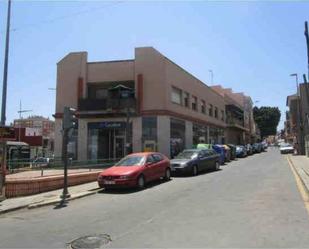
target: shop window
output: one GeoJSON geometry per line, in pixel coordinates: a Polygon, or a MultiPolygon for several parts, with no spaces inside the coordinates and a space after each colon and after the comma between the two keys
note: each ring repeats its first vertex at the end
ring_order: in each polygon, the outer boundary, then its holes
{"type": "Polygon", "coordinates": [[[218,108],[216,106],[215,109],[214,115],[217,120],[218,118],[218,108]]]}
{"type": "Polygon", "coordinates": [[[197,97],[193,96],[192,99],[192,110],[197,111],[197,101],[198,103],[197,97]]]}
{"type": "Polygon", "coordinates": [[[190,94],[186,92],[184,92],[184,106],[189,108],[190,94]]]}
{"type": "Polygon", "coordinates": [[[201,111],[204,115],[206,112],[206,105],[204,100],[201,100],[201,111]]]}
{"type": "Polygon", "coordinates": [[[156,151],[157,147],[157,117],[142,117],[142,137],[143,147],[143,151],[156,151]]]}
{"type": "Polygon", "coordinates": [[[211,116],[212,118],[213,114],[213,106],[214,105],[210,104],[209,111],[209,116],[211,116]]]}
{"type": "Polygon", "coordinates": [[[170,141],[171,147],[170,145],[171,153],[171,158],[173,158],[181,152],[185,147],[185,121],[177,119],[171,118],[170,125],[170,130],[171,134],[170,141]]]}
{"type": "Polygon", "coordinates": [[[181,105],[182,103],[182,91],[179,89],[175,87],[172,87],[171,101],[174,103],[181,105]]]}
{"type": "Polygon", "coordinates": [[[205,126],[193,123],[193,145],[196,145],[200,143],[208,143],[207,128],[207,126],[205,126]]]}

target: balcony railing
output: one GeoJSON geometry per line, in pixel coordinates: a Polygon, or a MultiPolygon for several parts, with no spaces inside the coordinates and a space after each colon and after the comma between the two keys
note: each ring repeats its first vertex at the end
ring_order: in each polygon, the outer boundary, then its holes
{"type": "Polygon", "coordinates": [[[241,120],[235,118],[227,117],[227,118],[226,122],[228,126],[233,126],[239,128],[245,128],[244,126],[244,122],[245,121],[241,120]]]}
{"type": "Polygon", "coordinates": [[[136,110],[136,99],[134,98],[120,99],[122,98],[116,99],[107,98],[103,99],[92,99],[89,98],[85,99],[79,99],[78,104],[78,110],[83,112],[88,111],[101,111],[106,113],[113,112],[126,112],[127,108],[129,108],[131,112],[136,110]]]}

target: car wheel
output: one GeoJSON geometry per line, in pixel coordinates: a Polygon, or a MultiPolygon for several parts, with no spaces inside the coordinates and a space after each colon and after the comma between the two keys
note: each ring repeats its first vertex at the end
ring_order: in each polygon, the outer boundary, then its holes
{"type": "Polygon", "coordinates": [[[192,169],[192,175],[194,176],[198,175],[198,169],[197,165],[194,165],[192,169]]]}
{"type": "Polygon", "coordinates": [[[215,169],[217,172],[220,168],[220,165],[218,161],[215,163],[215,169]]]}
{"type": "Polygon", "coordinates": [[[165,179],[165,181],[169,181],[171,176],[171,171],[168,167],[165,171],[164,181],[165,179]]]}
{"type": "Polygon", "coordinates": [[[142,175],[138,177],[137,182],[137,186],[139,189],[143,189],[145,186],[145,179],[143,175],[142,175]]]}

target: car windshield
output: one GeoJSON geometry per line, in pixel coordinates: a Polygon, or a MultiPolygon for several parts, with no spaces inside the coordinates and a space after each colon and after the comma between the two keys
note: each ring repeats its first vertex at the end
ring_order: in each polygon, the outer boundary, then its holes
{"type": "Polygon", "coordinates": [[[126,157],[121,160],[117,163],[116,162],[115,166],[140,166],[144,164],[145,157],[143,156],[128,156],[130,157],[126,157]]]}
{"type": "Polygon", "coordinates": [[[291,147],[291,145],[289,144],[282,144],[280,147],[282,148],[291,147]]]}
{"type": "Polygon", "coordinates": [[[176,156],[176,159],[191,159],[195,158],[198,154],[198,152],[196,151],[184,151],[182,152],[176,156]]]}

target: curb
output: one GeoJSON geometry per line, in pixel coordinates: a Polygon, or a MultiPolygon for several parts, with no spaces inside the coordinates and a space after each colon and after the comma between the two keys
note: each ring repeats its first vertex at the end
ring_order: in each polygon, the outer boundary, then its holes
{"type": "MultiPolygon", "coordinates": [[[[15,207],[10,208],[2,210],[0,210],[0,215],[3,214],[10,212],[16,211],[22,209],[33,209],[50,205],[57,204],[61,202],[61,199],[59,198],[55,199],[53,199],[40,202],[38,202],[30,204],[22,205],[15,207]]],[[[87,191],[76,194],[67,199],[67,201],[69,201],[92,195],[96,194],[98,190],[94,191],[87,191]]]]}
{"type": "MultiPolygon", "coordinates": [[[[55,204],[59,203],[63,200],[59,198],[55,199],[54,199],[42,202],[31,204],[27,206],[29,208],[27,209],[32,209],[41,207],[55,204]]],[[[83,192],[76,195],[73,195],[65,200],[69,201],[81,198],[87,196],[92,195],[97,193],[95,192],[90,192],[86,191],[88,192],[83,192]]]]}
{"type": "MultiPolygon", "coordinates": [[[[297,168],[294,164],[291,158],[289,157],[291,156],[287,156],[287,158],[289,162],[295,171],[298,177],[299,177],[304,189],[305,189],[308,200],[309,198],[309,189],[303,179],[303,178],[299,172],[297,168]]],[[[304,171],[303,168],[302,170],[304,171]]],[[[305,171],[304,173],[306,173],[305,171]]]]}

